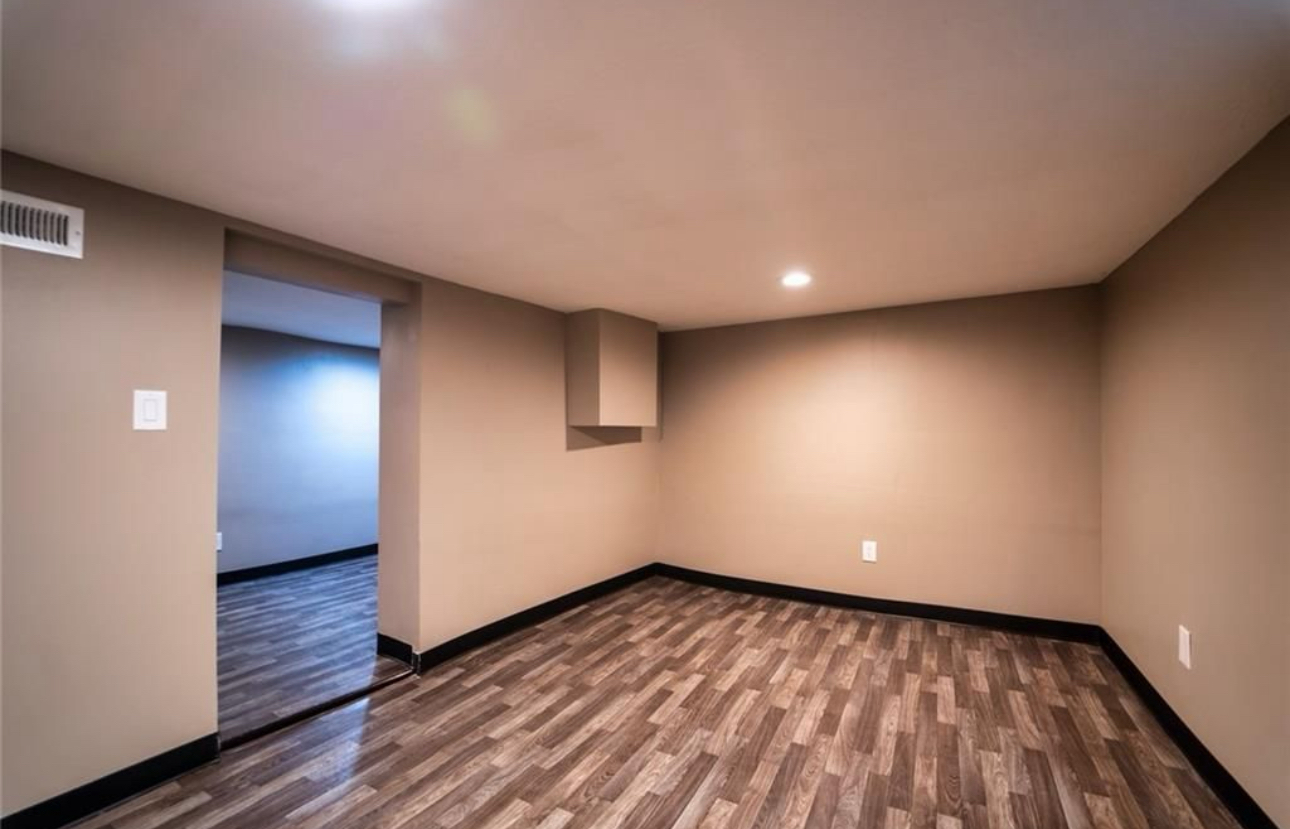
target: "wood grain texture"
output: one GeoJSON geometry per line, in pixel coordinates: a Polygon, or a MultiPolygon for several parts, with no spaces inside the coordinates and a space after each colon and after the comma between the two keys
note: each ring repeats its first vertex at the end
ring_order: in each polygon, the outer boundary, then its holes
{"type": "Polygon", "coordinates": [[[376,655],[376,589],[377,559],[374,555],[218,587],[218,646],[219,722],[221,737],[226,740],[349,692],[362,689],[407,670],[399,661],[376,655]]]}
{"type": "Polygon", "coordinates": [[[315,720],[225,754],[222,760],[88,820],[83,829],[230,829],[234,827],[497,827],[684,827],[690,829],[745,827],[992,829],[1237,829],[1097,647],[988,630],[784,601],[653,578],[468,654],[315,720]]]}

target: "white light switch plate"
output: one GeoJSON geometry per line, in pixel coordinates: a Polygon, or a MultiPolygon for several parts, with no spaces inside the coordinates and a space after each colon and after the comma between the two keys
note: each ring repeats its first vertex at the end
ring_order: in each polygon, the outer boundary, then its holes
{"type": "Polygon", "coordinates": [[[877,562],[877,542],[873,540],[864,540],[862,543],[862,556],[864,562],[877,562]]]}
{"type": "Polygon", "coordinates": [[[1178,659],[1186,668],[1191,669],[1191,632],[1185,627],[1180,625],[1178,631],[1178,659]]]}
{"type": "Polygon", "coordinates": [[[148,390],[135,390],[133,401],[133,428],[140,431],[167,430],[167,395],[166,391],[148,390]]]}

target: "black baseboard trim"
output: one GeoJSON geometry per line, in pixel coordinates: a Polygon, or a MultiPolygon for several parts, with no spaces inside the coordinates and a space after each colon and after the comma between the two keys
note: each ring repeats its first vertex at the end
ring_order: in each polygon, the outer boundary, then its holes
{"type": "Polygon", "coordinates": [[[1105,653],[1202,778],[1245,829],[1279,829],[1271,818],[1201,741],[1174,710],[1112,637],[1103,628],[1100,643],[1105,653]]]}
{"type": "Polygon", "coordinates": [[[412,645],[394,637],[378,632],[376,645],[377,653],[408,665],[411,670],[420,673],[419,669],[420,654],[415,651],[412,645]]]}
{"type": "Polygon", "coordinates": [[[665,564],[657,564],[657,575],[706,586],[775,598],[909,617],[989,628],[1075,642],[1099,643],[1101,631],[1099,625],[1047,619],[921,603],[901,601],[847,594],[716,574],[665,564]]]}
{"type": "Polygon", "coordinates": [[[344,549],[296,559],[220,573],[217,574],[217,585],[222,586],[334,563],[377,554],[379,547],[375,544],[344,549]]]}
{"type": "Polygon", "coordinates": [[[218,735],[210,734],[140,762],[0,819],[2,829],[50,829],[68,824],[98,812],[217,759],[219,752],[218,735]]]}
{"type": "Polygon", "coordinates": [[[422,673],[459,655],[546,620],[587,602],[618,591],[656,574],[658,565],[650,564],[574,591],[468,632],[419,654],[417,660],[417,673],[422,673]]]}

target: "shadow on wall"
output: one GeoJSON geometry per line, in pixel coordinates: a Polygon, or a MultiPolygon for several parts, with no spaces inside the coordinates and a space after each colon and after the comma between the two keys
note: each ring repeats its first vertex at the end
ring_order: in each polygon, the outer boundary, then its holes
{"type": "Polygon", "coordinates": [[[643,442],[643,427],[619,426],[604,426],[602,427],[566,427],[566,446],[568,452],[607,446],[643,442]]]}

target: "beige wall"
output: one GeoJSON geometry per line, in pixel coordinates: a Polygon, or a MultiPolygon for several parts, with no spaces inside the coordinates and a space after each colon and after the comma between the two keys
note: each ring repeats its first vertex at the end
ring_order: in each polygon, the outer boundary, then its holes
{"type": "Polygon", "coordinates": [[[1207,746],[1281,825],[1290,827],[1290,125],[1283,125],[1106,282],[1103,418],[1104,626],[1207,746]],[[1193,632],[1193,668],[1188,672],[1176,659],[1177,628],[1181,623],[1193,632]]]}
{"type": "Polygon", "coordinates": [[[663,335],[663,507],[660,530],[661,560],[708,571],[841,592],[1086,622],[1099,618],[1099,426],[1097,289],[1091,287],[667,334],[663,335]],[[861,564],[861,539],[879,541],[878,563],[861,564]]]}
{"type": "Polygon", "coordinates": [[[387,304],[382,306],[380,416],[378,519],[378,627],[380,632],[415,646],[419,642],[421,613],[420,592],[422,517],[420,513],[422,433],[420,335],[422,309],[419,285],[413,302],[406,304],[387,304]]]}
{"type": "Polygon", "coordinates": [[[3,174],[5,188],[82,206],[88,213],[84,261],[3,248],[3,489],[4,810],[6,814],[216,730],[215,653],[215,507],[222,229],[199,210],[5,156],[3,174]],[[169,431],[135,433],[131,428],[131,392],[136,388],[168,390],[169,431]]]}
{"type": "Polygon", "coordinates": [[[440,282],[426,284],[423,321],[423,412],[422,526],[423,540],[421,648],[427,648],[503,616],[652,561],[658,490],[657,443],[648,429],[642,441],[571,451],[566,447],[564,315],[537,306],[440,282]]]}

